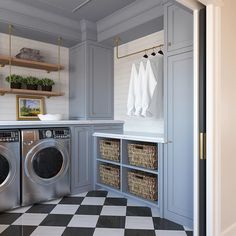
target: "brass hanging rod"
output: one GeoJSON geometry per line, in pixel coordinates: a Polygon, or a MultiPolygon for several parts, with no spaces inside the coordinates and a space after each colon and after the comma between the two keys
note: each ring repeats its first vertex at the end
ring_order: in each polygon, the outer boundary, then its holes
{"type": "Polygon", "coordinates": [[[160,48],[164,47],[164,44],[155,45],[155,46],[148,48],[138,51],[131,53],[125,55],[119,56],[119,45],[120,41],[121,41],[119,37],[117,37],[115,38],[116,54],[116,58],[118,59],[127,58],[127,57],[135,55],[140,53],[144,53],[150,50],[153,50],[157,48],[160,48]]]}

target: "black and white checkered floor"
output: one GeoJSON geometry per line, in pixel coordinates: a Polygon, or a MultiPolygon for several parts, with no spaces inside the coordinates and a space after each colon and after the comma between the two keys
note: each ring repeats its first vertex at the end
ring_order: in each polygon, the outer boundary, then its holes
{"type": "Polygon", "coordinates": [[[129,199],[122,198],[106,191],[92,191],[90,192],[47,202],[40,204],[36,204],[32,206],[19,208],[5,213],[0,214],[0,235],[5,236],[26,236],[30,235],[37,236],[57,236],[61,235],[66,236],[147,236],[189,236],[194,234],[189,230],[182,226],[167,220],[159,218],[157,214],[148,207],[139,206],[137,203],[129,199]]]}

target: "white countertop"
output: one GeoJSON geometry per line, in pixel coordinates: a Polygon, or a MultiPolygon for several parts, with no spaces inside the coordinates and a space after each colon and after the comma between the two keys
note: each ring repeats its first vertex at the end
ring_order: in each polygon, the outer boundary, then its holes
{"type": "Polygon", "coordinates": [[[59,121],[0,121],[0,129],[1,127],[20,126],[34,126],[55,125],[84,125],[89,124],[87,125],[100,124],[121,124],[125,123],[123,121],[115,120],[61,120],[59,121]]]}
{"type": "Polygon", "coordinates": [[[110,133],[106,132],[97,132],[93,134],[93,136],[98,137],[109,138],[113,138],[129,140],[140,141],[146,142],[163,143],[167,143],[164,138],[164,134],[149,133],[135,132],[127,132],[125,131],[121,133],[119,132],[115,133],[115,132],[110,133]]]}

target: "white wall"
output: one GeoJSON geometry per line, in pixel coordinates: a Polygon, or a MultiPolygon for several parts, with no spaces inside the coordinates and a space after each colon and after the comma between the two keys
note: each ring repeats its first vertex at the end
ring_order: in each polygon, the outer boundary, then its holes
{"type": "Polygon", "coordinates": [[[222,173],[221,182],[222,186],[221,193],[221,203],[222,211],[221,215],[222,221],[222,231],[225,235],[232,236],[236,235],[236,136],[235,138],[236,132],[236,29],[235,25],[236,19],[236,0],[225,0],[222,9],[222,59],[222,105],[221,103],[222,111],[222,146],[221,157],[222,155],[221,168],[222,173]]]}
{"type": "MultiPolygon", "coordinates": [[[[124,129],[127,131],[148,132],[155,133],[164,133],[164,124],[163,119],[159,119],[136,117],[130,117],[126,115],[127,111],[126,107],[130,77],[131,67],[132,63],[137,60],[142,59],[143,54],[139,54],[127,58],[121,59],[117,59],[115,56],[114,63],[114,118],[120,120],[124,120],[125,124],[124,129]]],[[[161,31],[133,41],[122,45],[119,47],[119,51],[120,55],[122,55],[147,48],[152,47],[156,45],[162,44],[164,40],[164,31],[161,31]]],[[[114,48],[114,52],[116,56],[116,51],[114,48]]],[[[152,50],[148,53],[151,54],[152,50]]]]}
{"type": "MultiPolygon", "coordinates": [[[[36,76],[40,78],[45,77],[50,78],[54,80],[56,84],[53,90],[57,92],[59,88],[61,88],[61,92],[65,92],[65,96],[45,99],[46,113],[56,113],[63,114],[64,118],[68,118],[68,114],[69,80],[68,66],[69,60],[69,49],[62,47],[61,50],[61,64],[65,66],[65,70],[61,71],[61,79],[59,84],[58,77],[58,72],[52,72],[48,74],[46,71],[37,70],[20,67],[12,67],[12,73],[22,75],[29,75],[36,76]]],[[[18,53],[20,49],[24,47],[28,47],[36,49],[39,49],[44,57],[46,62],[57,63],[57,51],[58,47],[54,45],[18,37],[12,37],[12,55],[14,56],[18,53]]],[[[0,96],[0,120],[16,120],[16,95],[9,94],[4,96],[0,96]]],[[[0,55],[8,55],[8,34],[0,34],[0,55]]],[[[5,81],[5,77],[9,75],[9,67],[5,66],[4,68],[0,68],[0,87],[9,87],[9,84],[5,81]]]]}

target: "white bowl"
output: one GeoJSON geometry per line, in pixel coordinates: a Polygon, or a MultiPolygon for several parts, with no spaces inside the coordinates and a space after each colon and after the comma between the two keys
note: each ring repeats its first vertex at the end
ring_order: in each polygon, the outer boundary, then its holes
{"type": "Polygon", "coordinates": [[[44,114],[46,115],[39,114],[38,116],[41,121],[57,121],[62,120],[62,115],[60,114],[44,114]]]}

